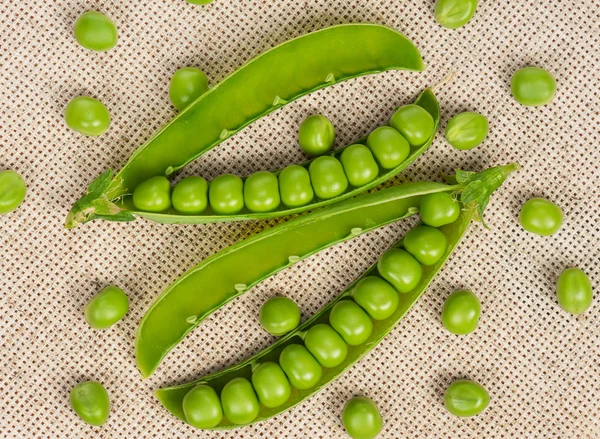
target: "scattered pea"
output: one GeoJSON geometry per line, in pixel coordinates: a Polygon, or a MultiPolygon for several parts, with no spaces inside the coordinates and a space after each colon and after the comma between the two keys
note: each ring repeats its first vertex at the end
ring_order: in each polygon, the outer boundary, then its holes
{"type": "Polygon", "coordinates": [[[99,136],[105,132],[109,127],[111,122],[110,113],[103,103],[90,97],[84,96],[79,96],[70,101],[66,107],[64,116],[67,124],[70,128],[84,135],[91,136],[99,136]]]}
{"type": "Polygon", "coordinates": [[[457,29],[467,24],[471,19],[475,13],[478,4],[478,0],[438,0],[435,5],[434,11],[436,19],[442,27],[453,29],[457,29]]]}
{"type": "Polygon", "coordinates": [[[560,207],[548,200],[541,198],[533,198],[524,203],[521,209],[520,216],[520,221],[521,225],[526,231],[543,236],[549,236],[558,232],[562,226],[563,220],[563,213],[560,207]]]}
{"type": "Polygon", "coordinates": [[[472,112],[465,112],[455,115],[448,123],[445,132],[445,138],[450,145],[459,150],[469,150],[475,148],[483,142],[487,136],[488,132],[488,121],[486,117],[478,113],[472,112]]]}
{"type": "Polygon", "coordinates": [[[246,206],[251,212],[269,212],[275,210],[279,207],[281,201],[277,177],[268,171],[259,171],[249,176],[244,183],[244,198],[246,206]]]}
{"type": "Polygon", "coordinates": [[[394,128],[387,126],[382,126],[370,133],[367,139],[367,145],[373,154],[379,165],[385,169],[392,169],[404,162],[410,153],[410,146],[407,140],[394,128]]]}
{"type": "Polygon", "coordinates": [[[285,297],[273,297],[265,302],[261,308],[259,315],[259,320],[264,329],[271,334],[277,336],[282,335],[294,329],[298,326],[301,317],[299,309],[296,303],[290,299],[285,297]]]}
{"type": "Polygon", "coordinates": [[[348,187],[348,181],[343,169],[342,165],[336,158],[329,156],[322,156],[313,160],[309,167],[309,172],[315,194],[322,199],[328,199],[336,197],[344,193],[348,187]]]}
{"type": "Polygon", "coordinates": [[[462,335],[468,334],[474,331],[478,324],[481,311],[481,307],[479,299],[473,292],[466,290],[461,290],[453,293],[448,297],[444,303],[442,310],[442,323],[447,330],[455,334],[462,335]]]}
{"type": "Polygon", "coordinates": [[[98,382],[91,381],[78,384],[70,391],[70,402],[73,409],[82,420],[91,425],[96,426],[100,426],[104,424],[108,418],[110,413],[110,403],[108,394],[105,388],[98,382]]]}
{"type": "Polygon", "coordinates": [[[324,115],[312,115],[305,119],[300,126],[299,131],[299,144],[306,154],[312,157],[323,155],[330,151],[334,144],[335,132],[333,125],[324,115]]]}
{"type": "Polygon", "coordinates": [[[252,383],[262,405],[268,408],[273,408],[281,406],[288,400],[291,395],[291,386],[285,374],[280,365],[274,362],[266,362],[260,364],[254,371],[252,375],[252,383]]]}
{"type": "Polygon", "coordinates": [[[482,412],[488,406],[490,399],[489,395],[486,389],[478,383],[468,380],[457,380],[449,386],[444,395],[444,403],[448,411],[452,414],[459,417],[468,417],[476,415],[482,412]]]}
{"type": "Polygon", "coordinates": [[[394,287],[384,280],[375,276],[367,276],[358,282],[352,291],[352,296],[355,301],[359,305],[375,320],[383,320],[391,316],[397,308],[399,303],[399,297],[394,287]]]}
{"type": "Polygon", "coordinates": [[[578,268],[568,268],[563,271],[558,278],[556,290],[557,298],[560,306],[566,311],[573,314],[581,314],[588,310],[592,304],[593,298],[592,286],[589,278],[584,271],[578,268]]]}
{"type": "Polygon", "coordinates": [[[330,368],[336,367],[344,361],[347,355],[348,351],[347,345],[340,335],[329,325],[325,324],[317,324],[309,329],[306,334],[304,340],[305,346],[323,367],[330,368]]]}
{"type": "Polygon", "coordinates": [[[452,223],[457,220],[460,214],[460,205],[450,194],[439,192],[441,193],[434,193],[423,196],[420,203],[420,212],[423,223],[432,227],[438,227],[452,223]]]}
{"type": "Polygon", "coordinates": [[[129,301],[127,295],[119,288],[115,286],[109,286],[105,288],[86,305],[84,314],[87,322],[93,329],[105,329],[111,326],[123,318],[129,309],[129,301]]]}
{"type": "Polygon", "coordinates": [[[352,186],[359,187],[371,182],[379,175],[379,168],[370,150],[365,145],[359,144],[354,144],[345,148],[341,155],[341,161],[344,170],[349,182],[352,186]]]}
{"type": "Polygon", "coordinates": [[[133,191],[133,203],[136,208],[142,211],[153,212],[161,212],[171,208],[171,188],[169,180],[165,177],[161,176],[155,176],[139,184],[133,191]]]}
{"type": "Polygon", "coordinates": [[[404,250],[396,248],[392,248],[383,254],[378,262],[377,266],[379,274],[386,280],[400,293],[407,293],[415,288],[421,280],[422,276],[422,268],[419,262],[410,254],[404,250]]]}
{"type": "Polygon", "coordinates": [[[190,67],[185,67],[176,71],[172,77],[170,83],[169,94],[172,104],[180,111],[185,108],[208,90],[208,79],[205,73],[196,68],[190,67]]]}
{"type": "Polygon", "coordinates": [[[79,44],[85,48],[91,50],[101,52],[107,51],[113,48],[118,43],[118,31],[114,22],[102,13],[95,11],[88,11],[81,15],[74,24],[74,35],[79,44]]]}
{"type": "Polygon", "coordinates": [[[547,71],[538,67],[526,67],[516,71],[511,80],[511,90],[514,98],[521,104],[527,106],[540,106],[545,105],[551,102],[555,95],[557,86],[555,78],[547,71]]]}
{"type": "Polygon", "coordinates": [[[209,199],[211,207],[216,214],[235,214],[240,212],[244,207],[243,180],[237,176],[230,174],[223,174],[213,179],[209,187],[209,199]]]}
{"type": "Polygon", "coordinates": [[[439,230],[435,228],[427,226],[416,226],[407,233],[404,239],[404,246],[408,252],[418,260],[422,264],[428,266],[433,265],[442,258],[447,248],[447,240],[445,235],[439,230]]]}
{"type": "Polygon", "coordinates": [[[7,214],[17,209],[21,205],[25,198],[27,190],[26,184],[20,174],[12,170],[0,171],[0,214],[7,214]]]}
{"type": "Polygon", "coordinates": [[[240,425],[247,424],[253,421],[258,415],[260,407],[256,394],[251,384],[246,378],[240,377],[235,377],[223,387],[221,394],[221,402],[224,414],[230,422],[240,425]]]}
{"type": "Polygon", "coordinates": [[[359,345],[365,342],[371,334],[373,329],[373,325],[372,321],[366,312],[352,300],[341,300],[333,306],[329,317],[329,321],[331,325],[342,337],[351,346],[359,345]]]}
{"type": "Polygon", "coordinates": [[[357,396],[348,401],[344,407],[342,417],[343,424],[349,436],[353,439],[373,439],[380,433],[383,427],[383,421],[376,404],[369,398],[362,396],[357,396]]]}
{"type": "Polygon", "coordinates": [[[401,133],[411,146],[418,147],[426,143],[433,133],[435,124],[433,118],[430,113],[423,108],[415,104],[410,104],[401,107],[395,112],[390,121],[390,125],[401,133]]]}
{"type": "Polygon", "coordinates": [[[310,203],[314,197],[314,191],[310,180],[310,176],[307,169],[298,165],[292,165],[283,169],[279,175],[279,184],[281,200],[286,207],[291,208],[300,207],[310,203]]]}
{"type": "Polygon", "coordinates": [[[215,390],[209,386],[200,384],[195,387],[184,396],[182,406],[187,422],[191,425],[196,428],[204,429],[213,428],[219,424],[223,417],[223,410],[218,396],[215,390]]]}
{"type": "Polygon", "coordinates": [[[178,182],[173,191],[172,196],[172,205],[179,213],[192,215],[201,213],[208,207],[208,183],[204,178],[197,176],[190,176],[184,178],[178,182]]]}
{"type": "Polygon", "coordinates": [[[322,367],[312,355],[304,346],[297,344],[292,344],[285,347],[282,351],[280,355],[279,361],[282,368],[285,372],[292,385],[297,389],[302,390],[312,388],[318,383],[322,376],[322,367]]]}

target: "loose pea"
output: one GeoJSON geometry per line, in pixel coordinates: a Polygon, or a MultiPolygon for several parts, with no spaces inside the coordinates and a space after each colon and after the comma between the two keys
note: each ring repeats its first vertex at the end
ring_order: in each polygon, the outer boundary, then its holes
{"type": "Polygon", "coordinates": [[[422,268],[419,262],[410,254],[404,250],[396,248],[392,248],[383,254],[379,261],[377,266],[379,274],[393,286],[399,293],[407,293],[415,288],[421,280],[422,276],[422,268]]]}
{"type": "Polygon", "coordinates": [[[391,316],[397,308],[399,303],[398,295],[394,287],[384,280],[375,276],[367,276],[358,282],[352,292],[352,296],[356,303],[362,307],[374,320],[383,320],[391,316]]]}
{"type": "Polygon", "coordinates": [[[308,330],[304,339],[305,346],[323,367],[330,368],[336,367],[344,361],[347,355],[348,351],[347,345],[339,334],[330,326],[326,324],[317,324],[308,330]]]}
{"type": "Polygon", "coordinates": [[[209,199],[211,207],[215,213],[227,215],[239,213],[244,207],[243,180],[237,176],[230,174],[225,174],[217,177],[212,181],[209,187],[209,199]]]}
{"type": "Polygon", "coordinates": [[[292,344],[285,347],[282,351],[280,355],[279,361],[282,368],[285,372],[292,385],[297,389],[302,390],[314,387],[320,381],[322,374],[322,367],[312,355],[304,346],[297,344],[292,344]]]}
{"type": "Polygon", "coordinates": [[[436,19],[442,27],[453,29],[457,29],[467,24],[471,19],[475,13],[478,2],[477,0],[438,0],[435,5],[434,11],[436,19]]]}
{"type": "Polygon", "coordinates": [[[439,230],[435,228],[427,226],[416,226],[407,233],[404,239],[404,246],[408,252],[418,260],[421,264],[429,266],[434,264],[440,260],[446,251],[447,247],[447,240],[444,234],[439,230]]]}
{"type": "Polygon", "coordinates": [[[573,314],[580,314],[588,310],[592,303],[593,299],[592,285],[589,278],[584,271],[578,268],[568,268],[561,273],[558,279],[556,292],[559,304],[566,311],[573,314]]]}
{"type": "Polygon", "coordinates": [[[331,122],[324,115],[312,115],[305,119],[300,126],[299,131],[299,143],[301,147],[307,155],[314,157],[325,154],[330,151],[333,146],[335,135],[335,131],[331,122]]]}
{"type": "Polygon", "coordinates": [[[119,288],[115,286],[109,286],[105,288],[86,305],[84,314],[87,322],[93,329],[104,329],[111,326],[123,318],[129,309],[129,301],[127,295],[119,288]]]}
{"type": "Polygon", "coordinates": [[[524,203],[520,213],[520,221],[521,225],[526,231],[543,236],[549,236],[558,232],[562,225],[563,219],[563,213],[560,207],[548,200],[541,198],[533,198],[524,203]]]}
{"type": "Polygon", "coordinates": [[[342,337],[348,344],[353,346],[361,344],[366,341],[371,334],[373,329],[373,325],[372,321],[366,312],[358,305],[354,301],[348,300],[342,300],[333,306],[329,319],[331,325],[342,337]]]}
{"type": "Polygon", "coordinates": [[[22,177],[17,172],[10,170],[0,171],[0,214],[6,214],[11,212],[18,208],[25,199],[27,189],[26,184],[22,177]]]}
{"type": "Polygon", "coordinates": [[[349,436],[353,439],[373,439],[380,433],[383,427],[383,421],[376,404],[369,398],[362,396],[357,396],[348,401],[344,407],[342,417],[343,424],[349,436]]]}
{"type": "Polygon", "coordinates": [[[448,297],[444,303],[442,310],[442,323],[447,330],[455,334],[462,335],[468,334],[474,331],[478,325],[481,309],[479,298],[473,292],[466,290],[461,290],[453,293],[448,297]]]}
{"type": "Polygon", "coordinates": [[[466,112],[455,115],[448,123],[445,132],[445,137],[448,143],[455,148],[461,150],[469,150],[474,148],[481,144],[485,139],[488,133],[488,121],[486,117],[480,114],[473,112],[466,112]]]}
{"type": "Polygon", "coordinates": [[[74,35],[79,44],[85,48],[90,50],[102,52],[112,49],[118,43],[118,31],[116,26],[113,21],[103,14],[96,11],[88,11],[81,15],[77,20],[74,26],[74,35]]]}
{"type": "Polygon", "coordinates": [[[348,181],[341,164],[336,158],[329,156],[322,156],[313,160],[309,167],[309,171],[314,191],[319,198],[324,199],[328,199],[336,197],[344,193],[348,186],[348,181]]]}
{"type": "Polygon", "coordinates": [[[282,335],[294,329],[298,326],[301,317],[299,308],[295,302],[288,298],[284,297],[273,297],[265,302],[261,308],[259,316],[259,320],[264,329],[273,335],[278,336],[282,335]]]}
{"type": "Polygon", "coordinates": [[[280,204],[280,196],[277,177],[268,171],[259,171],[249,176],[246,180],[244,186],[244,197],[245,203],[248,209],[253,212],[269,212],[278,208],[280,204]]]}
{"type": "Polygon", "coordinates": [[[452,223],[457,220],[460,214],[460,205],[450,194],[444,193],[434,193],[423,196],[421,200],[420,205],[420,212],[423,223],[432,227],[440,227],[440,226],[452,223]]]}
{"type": "Polygon", "coordinates": [[[79,96],[70,101],[66,107],[64,116],[67,124],[70,128],[84,135],[91,136],[99,136],[105,132],[109,127],[111,122],[110,113],[103,103],[90,97],[84,96],[79,96]]]}
{"type": "Polygon", "coordinates": [[[136,187],[133,192],[133,202],[135,207],[141,211],[154,212],[161,212],[171,208],[171,189],[169,180],[165,177],[161,176],[155,176],[143,182],[136,187]]]}
{"type": "Polygon", "coordinates": [[[401,133],[411,146],[417,147],[423,145],[433,134],[435,124],[432,116],[423,108],[415,104],[410,104],[399,108],[391,118],[390,125],[401,133]]]}
{"type": "Polygon", "coordinates": [[[73,409],[82,420],[91,425],[96,426],[100,426],[104,424],[109,416],[110,412],[110,403],[108,394],[105,388],[98,382],[89,381],[78,384],[70,391],[70,402],[73,409]]]}
{"type": "Polygon", "coordinates": [[[444,403],[447,410],[452,414],[459,417],[468,417],[476,415],[480,413],[488,406],[490,399],[489,395],[486,389],[478,383],[468,380],[457,380],[449,386],[444,395],[444,403]]]}
{"type": "Polygon", "coordinates": [[[314,199],[314,192],[312,187],[308,170],[302,166],[296,165],[292,165],[283,169],[279,175],[279,184],[281,199],[284,205],[290,208],[300,207],[308,204],[314,199]]]}
{"type": "Polygon", "coordinates": [[[341,162],[346,175],[350,184],[356,187],[359,187],[372,181],[378,176],[379,168],[371,152],[366,146],[360,144],[356,144],[346,147],[341,155],[341,162]]]}
{"type": "Polygon", "coordinates": [[[241,377],[237,377],[228,382],[223,388],[221,395],[221,400],[223,411],[227,419],[234,424],[242,425],[252,422],[258,415],[260,407],[256,394],[250,382],[245,378],[241,377]]]}
{"type": "Polygon", "coordinates": [[[204,178],[197,176],[189,176],[179,181],[175,187],[172,194],[172,202],[173,206],[179,213],[192,215],[201,213],[208,207],[208,183],[204,178]]]}
{"type": "Polygon", "coordinates": [[[169,94],[172,104],[180,111],[185,108],[208,90],[208,79],[205,73],[196,68],[190,67],[185,67],[176,71],[171,79],[170,83],[169,94]]]}
{"type": "Polygon", "coordinates": [[[516,71],[511,80],[511,90],[514,97],[520,104],[527,106],[540,106],[545,105],[551,102],[556,92],[556,81],[552,74],[542,68],[534,67],[526,67],[516,71]]]}
{"type": "Polygon", "coordinates": [[[213,428],[219,424],[223,417],[223,410],[218,396],[215,390],[211,386],[199,384],[185,395],[182,405],[187,422],[191,425],[196,428],[204,429],[213,428]]]}
{"type": "Polygon", "coordinates": [[[382,126],[370,133],[367,139],[367,145],[373,154],[379,165],[385,169],[392,169],[404,162],[410,153],[410,146],[407,140],[394,128],[387,126],[382,126]]]}
{"type": "Polygon", "coordinates": [[[261,404],[268,408],[274,408],[283,405],[289,398],[291,394],[291,386],[282,368],[276,362],[266,362],[259,365],[254,371],[252,377],[252,382],[261,404]]]}

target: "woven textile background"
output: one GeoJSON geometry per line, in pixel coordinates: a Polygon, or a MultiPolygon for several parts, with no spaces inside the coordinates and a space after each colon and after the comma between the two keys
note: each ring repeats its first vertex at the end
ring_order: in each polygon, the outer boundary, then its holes
{"type": "Polygon", "coordinates": [[[443,30],[433,18],[433,0],[216,0],[209,6],[193,6],[182,0],[0,0],[0,168],[20,171],[28,183],[28,196],[22,208],[0,219],[0,438],[346,438],[340,419],[343,403],[359,393],[375,399],[386,421],[382,438],[557,438],[600,438],[600,99],[600,2],[596,0],[481,0],[475,18],[461,30],[443,30]],[[210,178],[224,172],[247,174],[304,160],[295,141],[298,124],[310,113],[324,113],[335,123],[339,147],[385,122],[396,105],[412,102],[423,88],[440,83],[452,71],[455,79],[439,88],[443,129],[450,116],[465,110],[479,111],[490,118],[490,134],[483,146],[471,151],[454,151],[440,133],[431,148],[404,174],[414,180],[436,179],[457,167],[474,170],[518,160],[523,169],[494,196],[486,214],[491,230],[475,225],[428,291],[397,328],[370,354],[318,395],[268,422],[230,432],[199,432],[170,416],[151,394],[156,387],[185,381],[242,360],[273,341],[258,325],[257,312],[266,298],[279,293],[298,301],[305,319],[340,292],[413,224],[415,219],[394,224],[323,252],[269,279],[212,315],[168,356],[152,378],[142,381],[135,365],[133,341],[140,318],[160,291],[196,262],[243,238],[283,221],[171,226],[142,221],[124,224],[94,222],[70,231],[63,229],[65,215],[90,181],[107,168],[119,169],[134,150],[175,114],[168,100],[168,81],[177,68],[196,65],[207,73],[213,85],[248,60],[280,42],[326,26],[352,22],[382,23],[399,30],[415,42],[429,67],[424,73],[394,72],[355,79],[310,95],[256,122],[184,170],[210,178]],[[553,103],[541,108],[523,108],[512,99],[508,85],[512,72],[525,65],[538,65],[553,72],[560,87],[553,103]],[[66,128],[62,114],[68,100],[85,93],[105,102],[114,118],[109,132],[98,138],[86,138],[66,128]],[[477,332],[465,337],[453,336],[441,326],[439,314],[446,295],[459,288],[471,288],[482,300],[483,314],[477,332]],[[72,24],[81,13],[92,8],[106,13],[119,25],[120,43],[106,55],[80,48],[72,36],[72,24]],[[98,290],[109,284],[119,285],[130,294],[131,310],[123,320],[107,331],[92,331],[84,321],[83,307],[98,290]],[[596,295],[593,307],[579,319],[560,310],[554,292],[556,277],[567,266],[579,266],[591,276],[596,295]],[[67,394],[76,383],[90,379],[102,381],[111,396],[112,413],[103,428],[88,427],[71,411],[67,394]],[[492,402],[484,413],[468,420],[451,417],[443,407],[442,396],[450,381],[462,377],[478,380],[490,391],[492,402]],[[517,221],[520,205],[531,196],[547,197],[563,207],[566,219],[560,234],[544,238],[523,232],[517,221]]]}

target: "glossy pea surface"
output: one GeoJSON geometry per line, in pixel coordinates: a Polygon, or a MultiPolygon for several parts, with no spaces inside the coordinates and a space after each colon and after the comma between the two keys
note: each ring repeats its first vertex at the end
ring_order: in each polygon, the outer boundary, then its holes
{"type": "Polygon", "coordinates": [[[127,295],[119,288],[115,286],[108,286],[99,293],[86,305],[84,314],[87,322],[93,329],[104,329],[111,326],[123,318],[129,310],[129,301],[127,295]]]}
{"type": "Polygon", "coordinates": [[[348,187],[348,180],[345,174],[341,163],[336,158],[328,156],[322,156],[313,160],[309,167],[309,172],[313,188],[316,195],[322,199],[328,199],[336,197],[344,193],[348,187]]]}
{"type": "Polygon", "coordinates": [[[367,145],[373,154],[379,166],[385,169],[392,169],[404,162],[410,153],[410,146],[408,142],[400,132],[389,126],[382,126],[370,133],[367,139],[367,145]]]}
{"type": "Polygon", "coordinates": [[[74,35],[79,44],[85,48],[90,50],[102,52],[112,49],[118,43],[118,31],[114,22],[102,13],[95,11],[88,11],[81,15],[74,24],[74,35]]]}
{"type": "Polygon", "coordinates": [[[583,313],[589,309],[593,300],[593,295],[592,286],[589,278],[584,271],[578,268],[567,268],[560,275],[557,282],[556,291],[558,301],[561,307],[566,311],[573,314],[579,314],[583,313]]]}
{"type": "Polygon", "coordinates": [[[330,325],[324,324],[317,324],[309,329],[306,334],[304,340],[305,346],[323,367],[329,368],[336,367],[344,361],[348,352],[348,348],[346,343],[342,338],[330,325]]]}
{"type": "Polygon", "coordinates": [[[201,70],[191,67],[184,67],[175,72],[170,81],[169,94],[170,99],[173,105],[180,111],[184,109],[208,90],[208,78],[201,70]]]}
{"type": "Polygon", "coordinates": [[[14,171],[10,170],[0,171],[0,214],[6,214],[11,212],[18,208],[21,205],[25,198],[27,190],[26,184],[21,175],[14,171]]]}
{"type": "Polygon", "coordinates": [[[347,146],[342,153],[340,158],[344,171],[349,182],[352,186],[359,187],[373,181],[379,175],[379,168],[370,150],[365,145],[359,144],[347,146]]]}
{"type": "Polygon", "coordinates": [[[321,378],[322,374],[322,367],[310,352],[304,346],[297,344],[292,344],[285,347],[280,354],[279,362],[282,368],[285,372],[289,380],[294,387],[301,390],[305,389],[309,389],[315,386],[321,378]]]}
{"type": "Polygon", "coordinates": [[[440,193],[434,193],[423,196],[420,203],[420,213],[423,223],[432,227],[439,227],[456,221],[460,214],[460,206],[457,200],[455,200],[449,193],[438,192],[440,193]]]}
{"type": "Polygon", "coordinates": [[[393,248],[384,253],[378,262],[377,267],[379,274],[387,281],[400,293],[407,293],[415,288],[421,280],[422,276],[422,266],[413,256],[403,249],[393,248]]]}
{"type": "Polygon", "coordinates": [[[352,346],[359,345],[365,342],[371,334],[373,329],[373,324],[371,319],[363,309],[353,301],[349,300],[342,300],[334,305],[329,316],[329,321],[332,327],[341,335],[345,342],[352,346]]]}
{"type": "Polygon", "coordinates": [[[290,299],[285,297],[273,297],[266,301],[261,308],[259,315],[259,319],[260,323],[266,331],[273,335],[278,336],[282,335],[296,328],[300,322],[301,316],[300,311],[296,303],[290,299]]]}
{"type": "Polygon", "coordinates": [[[538,67],[526,67],[516,71],[511,80],[511,90],[514,98],[521,104],[527,106],[540,106],[548,104],[553,100],[557,87],[555,78],[547,71],[538,67]]]}
{"type": "Polygon", "coordinates": [[[253,212],[269,212],[278,208],[281,202],[278,181],[277,177],[270,172],[266,171],[259,171],[249,176],[244,183],[244,198],[246,207],[253,212]]]}
{"type": "Polygon", "coordinates": [[[479,113],[471,112],[466,112],[455,115],[448,123],[445,130],[445,137],[448,143],[455,148],[461,150],[470,150],[480,145],[487,137],[489,124],[487,118],[479,113]]]}
{"type": "Polygon", "coordinates": [[[397,291],[391,284],[380,278],[375,276],[367,276],[358,282],[352,292],[352,296],[356,303],[360,306],[375,320],[383,320],[392,315],[397,308],[399,303],[399,299],[397,291]]]}
{"type": "Polygon", "coordinates": [[[434,8],[434,12],[436,19],[441,26],[451,29],[457,29],[467,24],[471,19],[475,13],[478,4],[478,0],[437,0],[434,8]]]}
{"type": "Polygon", "coordinates": [[[292,165],[283,169],[279,175],[279,187],[281,200],[286,207],[291,208],[304,206],[310,203],[314,197],[314,191],[311,182],[309,173],[307,169],[298,165],[292,165]]]}
{"type": "Polygon", "coordinates": [[[430,138],[433,133],[435,125],[433,118],[430,113],[420,106],[415,104],[410,104],[401,107],[394,113],[390,121],[390,125],[402,134],[411,146],[422,146],[430,138]]]}
{"type": "Polygon", "coordinates": [[[173,190],[172,195],[172,205],[179,213],[192,215],[201,213],[208,207],[208,183],[204,178],[197,176],[188,176],[179,181],[173,190]]]}
{"type": "Polygon", "coordinates": [[[213,179],[209,187],[209,199],[210,205],[214,212],[218,214],[235,214],[240,212],[244,207],[244,202],[243,183],[242,179],[235,175],[229,174],[224,174],[213,179]]]}
{"type": "Polygon", "coordinates": [[[524,203],[520,212],[520,225],[527,231],[542,236],[549,236],[558,232],[562,226],[563,220],[563,213],[561,208],[551,201],[541,198],[533,198],[524,203]]]}
{"type": "Polygon", "coordinates": [[[255,369],[252,375],[252,383],[261,404],[268,408],[274,408],[283,405],[289,398],[291,394],[291,388],[290,383],[280,365],[274,362],[264,362],[255,369]]]}
{"type": "Polygon", "coordinates": [[[435,228],[427,226],[416,226],[407,233],[404,240],[404,246],[409,253],[422,264],[427,266],[432,265],[439,261],[447,250],[447,240],[445,235],[439,230],[435,228]]]}
{"type": "Polygon", "coordinates": [[[474,381],[466,380],[457,380],[449,386],[444,395],[444,403],[447,410],[452,414],[459,417],[468,417],[476,415],[480,413],[488,406],[490,399],[488,392],[484,387],[474,381]]]}
{"type": "Polygon", "coordinates": [[[73,409],[82,420],[91,425],[96,426],[100,426],[104,424],[108,418],[110,413],[110,405],[109,396],[105,388],[98,382],[91,381],[78,384],[70,391],[70,402],[73,409]]]}
{"type": "Polygon", "coordinates": [[[223,417],[223,411],[219,397],[214,389],[207,385],[199,384],[187,393],[183,399],[183,410],[187,422],[194,427],[202,429],[212,428],[218,425],[221,421],[223,417]]]}
{"type": "Polygon", "coordinates": [[[161,212],[171,208],[171,188],[169,180],[165,177],[161,176],[155,176],[139,184],[133,191],[133,202],[135,207],[140,210],[150,212],[161,212]]]}
{"type": "Polygon", "coordinates": [[[298,136],[300,146],[307,155],[314,157],[325,154],[330,151],[333,146],[335,137],[335,131],[331,122],[324,115],[311,115],[301,123],[298,136]]]}
{"type": "Polygon", "coordinates": [[[345,405],[343,410],[342,417],[343,424],[349,436],[353,439],[373,439],[380,433],[383,427],[383,421],[376,404],[369,398],[362,396],[357,396],[348,401],[345,405]]]}
{"type": "Polygon", "coordinates": [[[66,124],[72,129],[84,135],[91,136],[98,136],[102,134],[109,128],[111,121],[110,114],[107,108],[102,102],[87,96],[79,96],[70,101],[66,106],[64,115],[66,124]]]}
{"type": "Polygon", "coordinates": [[[221,395],[221,402],[224,414],[230,422],[240,425],[247,424],[253,421],[258,415],[260,408],[259,402],[251,383],[245,378],[241,377],[237,377],[228,382],[223,388],[221,395]]]}
{"type": "Polygon", "coordinates": [[[473,332],[477,327],[481,312],[481,307],[479,299],[473,292],[466,290],[461,290],[453,293],[447,298],[442,307],[442,323],[447,330],[458,335],[464,335],[473,332]]]}

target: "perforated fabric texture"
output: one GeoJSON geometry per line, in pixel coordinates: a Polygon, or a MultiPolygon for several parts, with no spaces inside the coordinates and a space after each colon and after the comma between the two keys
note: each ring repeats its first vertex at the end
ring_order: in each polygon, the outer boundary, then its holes
{"type": "Polygon", "coordinates": [[[386,423],[381,438],[479,439],[600,438],[600,204],[599,91],[600,3],[596,0],[482,0],[472,21],[461,30],[444,30],[434,20],[431,0],[254,0],[216,0],[209,6],[194,6],[182,0],[89,1],[0,0],[0,168],[18,170],[29,184],[25,205],[0,219],[0,438],[345,438],[340,416],[344,403],[354,395],[367,395],[378,403],[386,423]],[[416,43],[428,67],[424,73],[392,72],[355,79],[309,95],[255,123],[185,169],[182,175],[197,174],[210,178],[226,171],[246,175],[258,170],[273,169],[304,160],[296,141],[297,126],[309,113],[327,114],[337,129],[336,146],[343,146],[385,122],[396,106],[413,101],[423,88],[441,83],[451,72],[455,77],[436,91],[442,107],[442,128],[431,148],[404,174],[414,180],[435,180],[457,168],[475,170],[516,161],[524,168],[496,193],[486,212],[489,231],[476,223],[419,303],[382,343],[333,384],[311,399],[272,420],[230,432],[199,432],[172,417],[151,394],[161,386],[183,382],[247,358],[274,340],[258,326],[258,309],[267,298],[280,293],[297,301],[306,319],[340,292],[415,223],[416,218],[386,227],[322,252],[274,276],[213,314],[168,356],[152,378],[142,381],[134,363],[134,335],[144,312],[165,287],[196,263],[233,243],[285,220],[199,225],[160,225],[141,220],[123,225],[97,221],[69,231],[63,228],[66,213],[92,179],[108,168],[119,170],[133,151],[176,114],[168,99],[168,80],[179,67],[194,66],[206,72],[213,85],[247,61],[280,42],[326,26],[354,22],[382,23],[401,31],[416,43]],[[556,76],[559,91],[550,106],[528,109],[514,102],[508,86],[512,72],[527,64],[546,68],[556,76]],[[475,290],[482,302],[482,319],[476,332],[463,338],[449,333],[440,324],[440,310],[446,296],[460,287],[475,290]],[[86,138],[66,128],[62,113],[69,99],[82,94],[98,98],[110,108],[113,124],[100,138],[86,138]],[[81,13],[92,8],[105,13],[118,24],[120,39],[115,49],[102,55],[81,48],[72,36],[72,24],[81,13]],[[87,301],[108,284],[117,284],[130,294],[131,310],[122,321],[104,332],[89,329],[82,313],[87,301]],[[555,281],[561,269],[577,265],[590,275],[597,295],[590,310],[578,318],[560,310],[555,297],[555,281]],[[70,408],[68,398],[71,387],[84,380],[99,380],[111,395],[112,409],[108,422],[101,428],[86,426],[70,408]],[[455,378],[470,378],[483,384],[491,394],[491,405],[482,415],[464,420],[452,416],[443,407],[442,394],[455,378]],[[456,151],[445,142],[442,131],[450,116],[465,110],[482,112],[490,119],[490,135],[482,146],[471,151],[456,151]],[[546,197],[562,206],[566,220],[559,234],[542,238],[525,232],[518,224],[519,207],[532,196],[546,197]]]}

